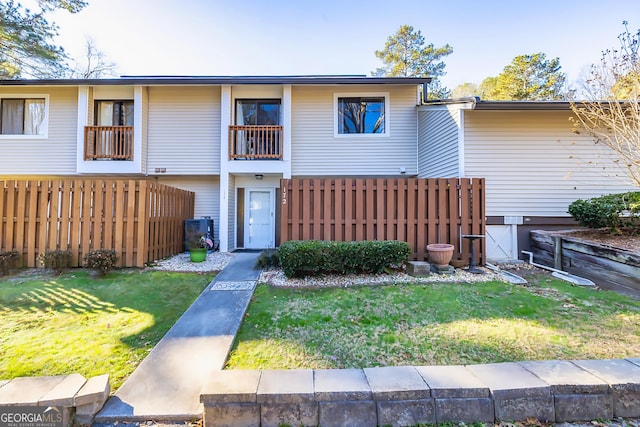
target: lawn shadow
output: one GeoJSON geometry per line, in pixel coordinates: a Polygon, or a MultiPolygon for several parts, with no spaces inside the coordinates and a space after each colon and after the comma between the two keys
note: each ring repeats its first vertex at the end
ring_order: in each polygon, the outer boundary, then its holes
{"type": "Polygon", "coordinates": [[[480,363],[547,358],[615,358],[620,351],[640,351],[639,331],[640,306],[638,302],[610,292],[576,288],[558,281],[549,281],[545,279],[531,286],[523,287],[497,282],[493,284],[421,284],[411,285],[308,290],[262,287],[257,290],[230,359],[232,368],[271,368],[262,352],[271,352],[261,340],[271,340],[290,352],[299,351],[295,356],[283,355],[283,359],[305,358],[305,354],[334,368],[420,364],[425,365],[480,363]],[[259,360],[257,364],[240,362],[243,357],[259,360]],[[624,349],[625,341],[633,344],[632,350],[624,349]],[[236,353],[242,341],[244,356],[236,353]]]}
{"type": "Polygon", "coordinates": [[[84,269],[74,269],[57,276],[47,275],[45,271],[39,273],[25,272],[0,278],[0,315],[12,313],[19,315],[22,327],[36,326],[48,313],[57,312],[85,318],[107,315],[146,313],[152,317],[151,325],[137,333],[120,338],[121,342],[134,349],[144,348],[159,340],[209,283],[214,274],[207,275],[130,269],[115,270],[103,277],[84,269]]]}

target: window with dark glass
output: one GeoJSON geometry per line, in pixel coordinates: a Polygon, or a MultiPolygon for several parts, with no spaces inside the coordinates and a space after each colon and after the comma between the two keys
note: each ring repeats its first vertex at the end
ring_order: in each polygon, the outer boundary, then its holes
{"type": "Polygon", "coordinates": [[[96,101],[96,121],[98,126],[134,126],[134,102],[129,100],[124,101],[118,100],[120,101],[96,101]]]}
{"type": "Polygon", "coordinates": [[[279,99],[254,100],[248,99],[238,99],[236,102],[236,125],[280,125],[280,107],[281,103],[279,99]]]}
{"type": "Polygon", "coordinates": [[[385,134],[385,97],[338,97],[338,134],[385,134]]]}
{"type": "Polygon", "coordinates": [[[44,135],[45,102],[45,98],[3,98],[0,103],[0,133],[4,135],[44,135]]]}

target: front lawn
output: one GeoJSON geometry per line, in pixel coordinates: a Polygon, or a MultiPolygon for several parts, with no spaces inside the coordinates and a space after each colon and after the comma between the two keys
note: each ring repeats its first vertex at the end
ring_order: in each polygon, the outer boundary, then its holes
{"type": "Polygon", "coordinates": [[[94,277],[89,271],[77,269],[56,277],[43,275],[41,271],[29,270],[12,276],[0,277],[0,379],[9,379],[20,376],[60,375],[76,372],[88,377],[107,373],[111,375],[112,389],[116,390],[212,279],[214,274],[179,273],[135,270],[117,270],[102,278],[94,277]]]}
{"type": "Polygon", "coordinates": [[[529,360],[620,358],[640,355],[640,303],[613,292],[576,287],[547,275],[539,275],[537,283],[524,287],[494,281],[475,284],[420,284],[321,289],[283,289],[262,285],[257,288],[227,365],[228,369],[351,368],[372,366],[466,364],[529,360]]]}

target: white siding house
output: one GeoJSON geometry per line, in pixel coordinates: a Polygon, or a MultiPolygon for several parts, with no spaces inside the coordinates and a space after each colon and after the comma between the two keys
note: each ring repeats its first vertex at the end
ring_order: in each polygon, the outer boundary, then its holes
{"type": "Polygon", "coordinates": [[[416,121],[417,87],[413,86],[384,87],[369,85],[357,86],[350,85],[337,87],[294,87],[292,95],[292,176],[360,175],[397,175],[402,167],[407,175],[417,174],[416,151],[417,130],[416,121]],[[337,99],[351,96],[384,97],[388,104],[388,114],[386,118],[386,128],[384,133],[371,135],[356,134],[342,135],[337,133],[337,99]]]}
{"type": "Polygon", "coordinates": [[[460,168],[462,163],[462,143],[461,139],[462,125],[462,111],[466,104],[453,104],[435,106],[428,110],[420,110],[418,114],[418,130],[419,134],[418,155],[418,177],[438,177],[445,178],[461,176],[460,168]]]}
{"type": "Polygon", "coordinates": [[[223,252],[245,247],[274,247],[277,243],[277,219],[276,200],[280,179],[301,176],[415,176],[417,172],[417,110],[419,86],[428,82],[429,78],[379,78],[360,76],[302,76],[298,77],[130,77],[118,79],[0,81],[0,100],[9,98],[45,104],[39,135],[20,134],[16,103],[3,104],[7,119],[0,136],[0,180],[11,177],[66,176],[155,177],[159,182],[195,192],[195,217],[211,217],[214,221],[214,236],[223,252]]]}
{"type": "Polygon", "coordinates": [[[177,175],[220,175],[220,87],[192,86],[187,87],[171,86],[169,87],[149,87],[148,130],[147,170],[150,174],[177,175]]]}
{"type": "Polygon", "coordinates": [[[57,87],[53,88],[31,87],[9,87],[0,89],[0,103],[6,100],[31,99],[45,99],[45,108],[41,134],[37,135],[30,135],[0,134],[0,173],[4,176],[43,175],[63,175],[75,173],[76,159],[76,143],[78,96],[78,89],[74,87],[57,87]]]}
{"type": "Polygon", "coordinates": [[[118,79],[0,81],[0,179],[54,176],[154,177],[160,182],[196,192],[194,216],[214,218],[216,239],[224,252],[239,248],[263,248],[277,246],[278,213],[276,201],[280,179],[295,177],[479,177],[486,178],[487,258],[501,259],[519,258],[519,251],[527,247],[529,229],[574,225],[566,210],[573,200],[634,189],[614,163],[611,151],[571,132],[568,102],[495,102],[470,99],[419,102],[419,89],[429,78],[387,78],[356,76],[300,76],[296,77],[130,77],[118,79]]]}
{"type": "MultiPolygon", "coordinates": [[[[519,259],[521,250],[528,249],[528,232],[533,229],[566,228],[575,225],[567,211],[569,204],[578,199],[595,197],[607,194],[636,190],[616,164],[614,153],[605,146],[595,144],[591,138],[572,133],[570,105],[565,102],[496,102],[468,99],[455,101],[435,102],[419,108],[422,122],[438,124],[419,138],[419,152],[431,153],[434,145],[448,147],[449,156],[458,155],[459,177],[483,177],[486,181],[486,207],[487,223],[486,232],[487,258],[494,260],[519,259]],[[448,112],[459,120],[446,118],[448,112]]],[[[421,176],[437,176],[448,171],[428,163],[420,169],[421,176]]],[[[446,155],[440,154],[439,159],[447,165],[446,155]]],[[[439,154],[448,150],[435,150],[439,154]]]]}

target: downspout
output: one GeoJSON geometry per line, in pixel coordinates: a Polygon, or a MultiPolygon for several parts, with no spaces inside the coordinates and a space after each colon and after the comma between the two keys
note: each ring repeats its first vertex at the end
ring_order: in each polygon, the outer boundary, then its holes
{"type": "MultiPolygon", "coordinates": [[[[148,86],[143,86],[143,96],[144,100],[143,104],[145,108],[146,112],[145,116],[146,118],[144,125],[145,129],[145,141],[142,142],[145,146],[145,176],[149,176],[149,165],[148,161],[149,155],[149,145],[148,141],[149,129],[149,90],[148,86]]],[[[156,181],[158,181],[158,177],[156,175],[156,181]]]]}

